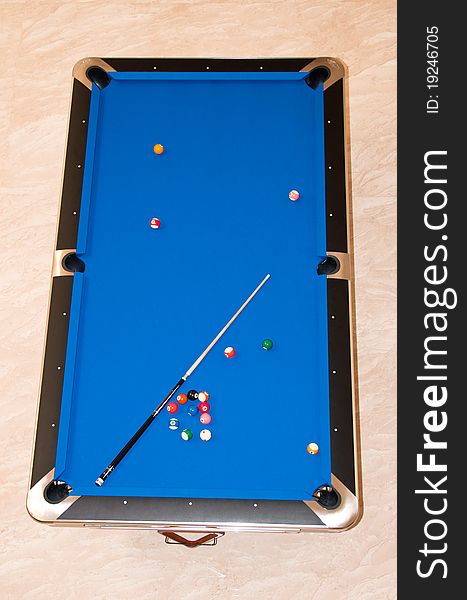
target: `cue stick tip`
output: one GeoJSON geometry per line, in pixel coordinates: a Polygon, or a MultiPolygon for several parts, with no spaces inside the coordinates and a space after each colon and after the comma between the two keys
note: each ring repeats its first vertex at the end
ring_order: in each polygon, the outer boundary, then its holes
{"type": "Polygon", "coordinates": [[[101,477],[100,477],[96,479],[95,484],[100,487],[101,486],[103,485],[104,481],[101,477]]]}

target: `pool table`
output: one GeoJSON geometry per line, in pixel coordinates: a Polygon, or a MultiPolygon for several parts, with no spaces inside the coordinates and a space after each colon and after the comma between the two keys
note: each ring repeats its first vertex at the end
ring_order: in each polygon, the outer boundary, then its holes
{"type": "Polygon", "coordinates": [[[37,420],[27,508],[34,519],[48,524],[151,528],[184,545],[213,542],[225,531],[311,531],[348,529],[361,515],[352,245],[344,64],[333,58],[271,59],[147,59],[87,58],[78,62],[73,71],[73,87],[37,420]],[[267,281],[171,399],[170,414],[165,406],[101,486],[94,482],[266,275],[267,281]],[[209,392],[205,414],[195,392],[209,392]],[[186,532],[201,534],[201,541],[184,538],[186,532]]]}

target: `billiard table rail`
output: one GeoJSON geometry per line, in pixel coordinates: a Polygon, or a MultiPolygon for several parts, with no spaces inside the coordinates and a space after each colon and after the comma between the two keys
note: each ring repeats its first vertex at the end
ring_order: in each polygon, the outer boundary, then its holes
{"type": "Polygon", "coordinates": [[[333,58],[324,57],[312,59],[152,59],[86,58],[78,62],[73,69],[73,86],[63,179],[49,302],[49,315],[45,343],[27,509],[35,520],[51,525],[144,528],[160,531],[213,533],[223,531],[344,531],[358,523],[362,514],[362,495],[359,441],[357,364],[355,332],[355,307],[351,207],[350,162],[346,81],[347,69],[343,62],[333,58]],[[285,501],[118,497],[112,496],[74,496],[71,488],[60,503],[46,501],[45,490],[53,481],[65,357],[68,337],[68,327],[74,272],[84,272],[85,266],[76,254],[92,79],[98,84],[100,74],[92,69],[110,73],[117,71],[259,71],[297,71],[316,74],[310,86],[322,84],[324,89],[326,188],[327,256],[337,258],[338,270],[327,273],[331,418],[332,479],[328,484],[337,491],[340,500],[336,508],[326,509],[315,500],[285,501]]]}
{"type": "Polygon", "coordinates": [[[331,510],[319,505],[317,501],[228,500],[208,498],[185,499],[181,498],[150,498],[110,496],[75,496],[71,493],[61,500],[52,502],[45,499],[46,490],[54,481],[54,468],[30,489],[27,499],[27,511],[34,520],[53,526],[89,526],[106,528],[155,529],[159,531],[190,532],[307,532],[319,530],[344,531],[354,526],[361,516],[358,500],[336,476],[332,475],[332,487],[338,492],[340,500],[338,507],[331,510]]]}

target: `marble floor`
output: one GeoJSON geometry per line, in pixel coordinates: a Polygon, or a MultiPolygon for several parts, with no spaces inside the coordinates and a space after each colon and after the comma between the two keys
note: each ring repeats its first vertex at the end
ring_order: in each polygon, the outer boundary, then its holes
{"type": "Polygon", "coordinates": [[[0,9],[0,393],[0,598],[8,600],[62,596],[71,599],[210,599],[379,600],[396,597],[396,432],[395,374],[396,330],[396,236],[396,71],[395,2],[391,0],[113,0],[1,0],[0,9]],[[57,212],[70,90],[70,71],[77,59],[87,56],[282,57],[340,56],[349,66],[352,167],[356,260],[360,393],[365,514],[358,527],[344,534],[276,535],[231,534],[225,537],[216,548],[188,549],[164,546],[163,539],[151,532],[54,529],[36,524],[26,513],[25,504],[57,212]]]}

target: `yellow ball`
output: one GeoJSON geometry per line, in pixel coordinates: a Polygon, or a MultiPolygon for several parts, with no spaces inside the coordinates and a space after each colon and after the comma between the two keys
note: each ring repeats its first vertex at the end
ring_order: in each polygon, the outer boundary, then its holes
{"type": "Polygon", "coordinates": [[[313,455],[318,453],[319,449],[319,448],[318,444],[314,443],[310,443],[309,445],[308,443],[307,450],[308,452],[313,455]]]}
{"type": "Polygon", "coordinates": [[[163,153],[164,152],[164,148],[162,144],[155,144],[153,150],[154,148],[154,152],[159,155],[163,153]]]}

